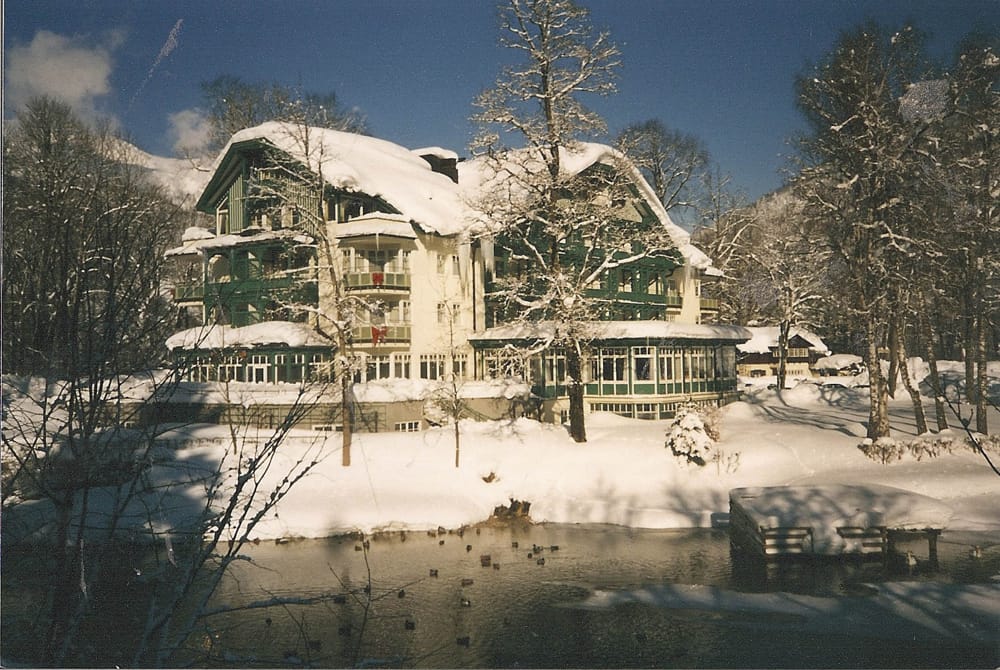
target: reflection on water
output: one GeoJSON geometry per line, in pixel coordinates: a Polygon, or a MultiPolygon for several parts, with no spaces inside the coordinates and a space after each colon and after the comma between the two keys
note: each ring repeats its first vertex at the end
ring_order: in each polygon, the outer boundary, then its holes
{"type": "MultiPolygon", "coordinates": [[[[346,538],[259,545],[248,550],[252,562],[243,562],[212,603],[218,607],[263,604],[274,598],[316,599],[313,604],[264,607],[213,617],[199,644],[211,649],[214,664],[238,666],[265,665],[457,667],[995,667],[1000,658],[998,645],[861,639],[829,633],[783,631],[789,616],[708,609],[666,609],[635,602],[597,610],[580,606],[595,590],[627,590],[662,584],[698,584],[736,591],[782,591],[843,598],[861,596],[863,583],[887,579],[881,563],[824,562],[751,568],[732,564],[727,532],[718,530],[632,531],[618,527],[542,526],[466,530],[463,534],[391,533],[362,540],[346,538]]],[[[967,547],[941,542],[941,571],[934,575],[908,574],[905,579],[985,582],[1000,569],[998,559],[971,561],[965,554],[967,547]]]]}

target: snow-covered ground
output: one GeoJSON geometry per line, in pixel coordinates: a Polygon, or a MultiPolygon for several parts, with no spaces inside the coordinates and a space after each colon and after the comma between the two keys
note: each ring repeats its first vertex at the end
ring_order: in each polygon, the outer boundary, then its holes
{"type": "MultiPolygon", "coordinates": [[[[574,444],[564,428],[522,419],[506,423],[462,423],[459,469],[454,467],[454,435],[451,427],[416,433],[355,434],[352,450],[353,465],[342,468],[338,452],[283,500],[279,513],[258,530],[262,537],[298,536],[315,537],[351,530],[450,528],[485,520],[495,507],[513,499],[531,502],[531,518],[537,522],[606,523],[645,528],[709,526],[714,515],[728,511],[728,490],[748,486],[832,484],[883,484],[937,498],[954,508],[950,529],[1000,531],[1000,481],[980,455],[964,449],[929,460],[905,459],[885,465],[872,461],[858,449],[867,415],[865,389],[831,389],[805,385],[780,393],[763,389],[722,410],[720,449],[729,456],[739,454],[735,472],[711,463],[703,467],[681,464],[663,444],[669,422],[632,420],[602,413],[588,416],[588,443],[574,444]]],[[[899,435],[912,434],[912,411],[906,401],[894,401],[891,410],[899,435]]],[[[217,427],[193,429],[196,435],[219,431],[217,427]]],[[[332,436],[330,447],[339,451],[339,436],[332,436]]],[[[290,443],[289,457],[298,450],[290,443]]]]}
{"type": "MultiPolygon", "coordinates": [[[[990,470],[983,456],[961,446],[934,458],[906,456],[885,465],[867,458],[858,447],[865,434],[868,389],[831,387],[805,383],[779,393],[764,387],[747,389],[743,400],[720,410],[718,447],[727,459],[701,467],[681,463],[664,444],[669,421],[631,420],[608,414],[588,415],[588,443],[573,443],[565,428],[527,420],[483,423],[462,421],[459,450],[460,466],[455,468],[455,435],[451,426],[415,433],[356,433],[353,440],[351,467],[341,466],[340,434],[297,431],[283,444],[271,472],[275,476],[324,439],[326,457],[254,531],[260,539],[327,536],[353,531],[454,528],[487,520],[496,506],[509,504],[512,499],[531,502],[530,517],[537,522],[617,524],[636,528],[666,528],[708,526],[728,512],[728,492],[737,487],[788,485],[867,484],[887,485],[938,499],[953,508],[948,530],[994,531],[1000,544],[1000,478],[990,470]]],[[[229,428],[215,425],[196,425],[172,430],[161,437],[175,461],[154,465],[148,474],[154,483],[176,481],[178,462],[203,466],[217,462],[231,446],[229,428]]],[[[199,485],[174,486],[172,495],[160,498],[155,506],[159,530],[181,525],[205,493],[199,485]]],[[[895,436],[914,438],[913,409],[901,395],[890,404],[895,436]]],[[[1000,415],[993,415],[991,425],[1000,429],[1000,415]]],[[[962,432],[954,428],[949,433],[959,441],[962,432]]],[[[146,510],[137,510],[137,527],[146,510]]]]}

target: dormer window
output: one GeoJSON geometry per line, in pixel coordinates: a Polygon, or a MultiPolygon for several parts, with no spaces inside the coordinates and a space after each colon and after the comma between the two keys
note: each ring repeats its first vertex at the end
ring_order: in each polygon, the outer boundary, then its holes
{"type": "Polygon", "coordinates": [[[229,203],[228,197],[225,197],[219,204],[216,209],[216,216],[217,234],[228,234],[230,230],[229,203]]]}

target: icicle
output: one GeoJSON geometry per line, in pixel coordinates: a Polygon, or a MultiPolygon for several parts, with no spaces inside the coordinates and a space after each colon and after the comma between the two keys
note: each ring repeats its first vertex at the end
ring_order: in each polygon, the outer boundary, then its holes
{"type": "Polygon", "coordinates": [[[491,274],[495,274],[494,243],[493,238],[482,238],[480,242],[485,270],[491,274]]]}
{"type": "Polygon", "coordinates": [[[467,239],[462,241],[458,244],[459,272],[461,285],[464,291],[468,284],[469,267],[471,264],[471,244],[467,239]]]}

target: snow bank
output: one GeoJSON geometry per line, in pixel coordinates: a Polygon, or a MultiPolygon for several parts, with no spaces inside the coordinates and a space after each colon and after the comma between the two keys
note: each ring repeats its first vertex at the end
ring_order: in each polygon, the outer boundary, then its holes
{"type": "MultiPolygon", "coordinates": [[[[738,456],[738,467],[732,472],[711,462],[705,467],[682,464],[664,444],[669,421],[642,421],[606,414],[587,415],[588,443],[576,444],[563,427],[526,420],[460,423],[459,468],[455,468],[455,437],[451,426],[414,433],[355,433],[350,468],[340,466],[341,434],[295,430],[281,448],[268,477],[278,477],[318,444],[326,455],[255,532],[259,538],[319,537],[358,530],[453,528],[485,520],[496,506],[509,504],[510,498],[531,501],[531,519],[540,522],[613,524],[639,528],[708,527],[718,515],[728,513],[729,491],[734,488],[784,486],[889,486],[937,500],[954,511],[946,530],[1000,531],[1000,482],[978,453],[960,448],[932,459],[908,459],[884,465],[867,458],[858,448],[867,418],[867,389],[837,389],[829,393],[814,385],[803,385],[794,393],[763,390],[721,410],[719,451],[738,456]]],[[[153,464],[147,474],[151,487],[173,483],[170,494],[156,496],[157,511],[171,527],[182,528],[204,501],[204,483],[175,484],[182,473],[212,467],[232,452],[230,426],[198,425],[174,428],[160,436],[174,458],[153,464]]],[[[890,411],[896,436],[914,438],[909,400],[895,400],[890,411]]],[[[269,431],[249,429],[248,441],[266,440],[269,431]]],[[[147,509],[136,507],[135,526],[140,533],[147,509]]],[[[5,532],[14,527],[12,518],[5,515],[5,532]]],[[[1000,414],[993,413],[990,425],[1000,425],[1000,414]]]]}

